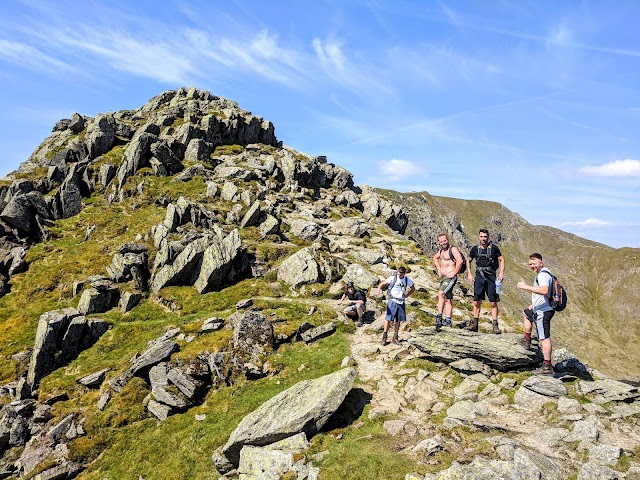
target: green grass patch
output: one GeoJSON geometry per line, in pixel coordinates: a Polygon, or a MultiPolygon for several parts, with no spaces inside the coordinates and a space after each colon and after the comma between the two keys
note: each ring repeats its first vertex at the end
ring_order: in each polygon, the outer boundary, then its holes
{"type": "Polygon", "coordinates": [[[232,144],[234,145],[220,145],[216,147],[214,151],[211,155],[211,157],[226,155],[235,155],[243,153],[244,149],[243,145],[232,144]]]}

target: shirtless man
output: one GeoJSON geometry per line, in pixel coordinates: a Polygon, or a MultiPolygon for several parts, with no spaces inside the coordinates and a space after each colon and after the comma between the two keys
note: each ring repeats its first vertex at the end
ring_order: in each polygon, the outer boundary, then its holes
{"type": "Polygon", "coordinates": [[[452,312],[453,287],[455,286],[457,280],[457,276],[463,264],[462,256],[458,248],[449,244],[449,240],[447,235],[443,233],[438,236],[439,250],[433,257],[433,259],[437,273],[440,278],[440,282],[438,294],[438,310],[435,323],[436,330],[438,330],[443,326],[448,327],[452,327],[452,322],[451,318],[452,312]],[[443,323],[443,310],[445,313],[445,318],[443,323]]]}

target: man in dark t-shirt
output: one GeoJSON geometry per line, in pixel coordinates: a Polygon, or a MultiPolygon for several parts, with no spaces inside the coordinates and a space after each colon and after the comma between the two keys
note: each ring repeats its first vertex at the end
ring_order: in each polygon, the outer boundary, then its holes
{"type": "Polygon", "coordinates": [[[498,303],[500,300],[499,293],[496,292],[496,278],[501,284],[504,279],[505,262],[499,248],[489,240],[489,232],[485,229],[479,229],[479,237],[480,245],[473,246],[467,258],[467,265],[468,279],[474,286],[474,301],[473,318],[466,328],[466,330],[478,332],[478,323],[482,300],[488,297],[491,307],[493,331],[496,335],[501,333],[498,324],[498,303]],[[476,260],[476,272],[475,279],[471,272],[471,261],[476,260]]]}
{"type": "Polygon", "coordinates": [[[349,302],[349,306],[344,309],[343,313],[348,316],[357,316],[357,321],[356,325],[359,327],[363,326],[363,317],[366,300],[364,294],[360,291],[355,289],[353,282],[348,282],[346,291],[339,302],[342,303],[346,300],[349,302]]]}

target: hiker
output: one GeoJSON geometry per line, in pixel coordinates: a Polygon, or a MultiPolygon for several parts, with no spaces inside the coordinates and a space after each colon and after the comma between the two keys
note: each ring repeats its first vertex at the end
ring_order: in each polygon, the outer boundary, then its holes
{"type": "Polygon", "coordinates": [[[471,248],[467,262],[468,279],[474,286],[474,299],[473,318],[466,328],[467,330],[477,332],[478,330],[478,324],[482,301],[487,297],[491,306],[491,314],[494,335],[502,333],[498,325],[498,303],[500,300],[499,293],[496,292],[496,279],[501,284],[504,279],[505,262],[499,248],[489,240],[489,231],[483,228],[479,230],[479,238],[480,244],[471,248]],[[476,262],[476,271],[475,280],[471,272],[470,264],[475,258],[476,262]]]}
{"type": "Polygon", "coordinates": [[[405,299],[412,295],[415,291],[414,283],[406,275],[406,267],[399,267],[396,273],[379,284],[377,288],[377,294],[381,295],[381,289],[388,286],[387,293],[388,300],[384,326],[384,330],[381,342],[382,346],[387,344],[388,334],[391,322],[394,322],[394,333],[392,343],[396,345],[400,344],[398,333],[399,332],[400,322],[406,321],[406,314],[405,299]]]}
{"type": "Polygon", "coordinates": [[[531,270],[537,274],[532,287],[521,280],[517,284],[517,288],[530,291],[532,300],[528,308],[523,310],[525,336],[521,340],[521,344],[528,350],[531,344],[531,334],[533,325],[535,324],[544,359],[542,366],[531,373],[538,374],[553,375],[554,371],[551,363],[552,345],[550,337],[550,320],[554,316],[555,312],[549,301],[549,294],[552,283],[552,277],[550,272],[544,266],[541,254],[537,253],[533,253],[529,256],[528,265],[531,270]]]}
{"type": "Polygon", "coordinates": [[[438,305],[435,326],[438,331],[442,326],[448,327],[452,327],[452,308],[453,288],[457,281],[457,277],[463,264],[462,256],[458,247],[450,245],[448,235],[442,232],[438,237],[438,242],[440,246],[439,250],[433,257],[433,259],[437,273],[440,278],[438,294],[438,305]],[[443,320],[443,310],[445,314],[444,323],[443,320]]]}
{"type": "Polygon", "coordinates": [[[362,291],[356,289],[353,282],[347,282],[347,288],[339,302],[343,304],[346,299],[350,305],[344,309],[343,313],[348,316],[357,316],[356,327],[363,327],[363,316],[366,302],[366,298],[362,291]]]}

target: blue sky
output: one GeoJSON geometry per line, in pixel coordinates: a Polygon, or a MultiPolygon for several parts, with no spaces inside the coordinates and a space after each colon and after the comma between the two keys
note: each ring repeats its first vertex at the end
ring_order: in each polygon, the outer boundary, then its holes
{"type": "Polygon", "coordinates": [[[240,106],[275,123],[278,138],[300,151],[324,156],[354,173],[356,182],[401,191],[426,191],[435,195],[498,201],[535,224],[551,225],[615,247],[640,245],[640,54],[640,2],[542,1],[295,1],[55,1],[0,1],[1,177],[16,168],[50,132],[55,122],[75,112],[92,116],[105,111],[136,108],[161,91],[192,85],[238,102],[240,106]]]}

